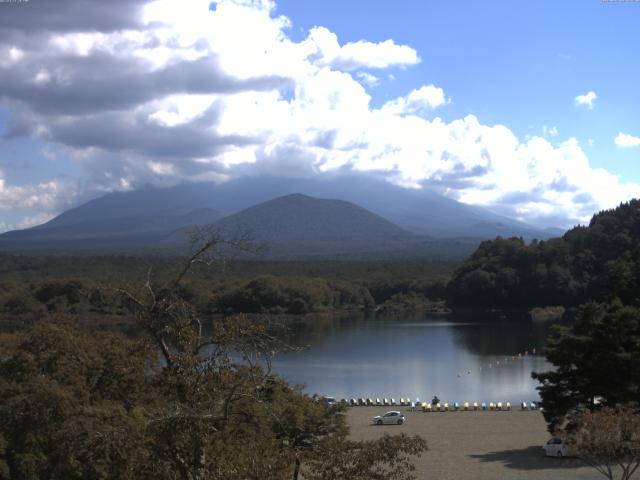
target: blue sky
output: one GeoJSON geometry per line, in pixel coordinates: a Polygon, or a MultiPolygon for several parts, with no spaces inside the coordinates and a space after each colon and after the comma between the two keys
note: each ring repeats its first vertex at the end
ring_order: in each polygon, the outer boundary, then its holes
{"type": "Polygon", "coordinates": [[[640,40],[640,2],[584,1],[380,1],[220,0],[209,6],[208,0],[118,0],[114,3],[62,0],[55,5],[37,1],[21,4],[0,4],[0,231],[38,224],[72,206],[109,191],[134,188],[145,183],[169,185],[186,181],[220,181],[246,174],[333,175],[345,172],[379,176],[408,188],[432,188],[445,195],[541,226],[566,226],[587,221],[593,212],[640,195],[640,64],[636,53],[640,40]]]}
{"type": "Polygon", "coordinates": [[[394,2],[367,0],[308,2],[284,0],[278,2],[278,12],[287,15],[293,22],[295,34],[302,38],[312,26],[322,25],[336,32],[342,41],[395,39],[396,43],[412,45],[423,59],[420,64],[394,74],[395,80],[385,82],[373,91],[375,100],[381,102],[400,95],[420,83],[431,83],[443,87],[454,101],[438,114],[445,119],[454,119],[472,112],[484,122],[505,124],[520,137],[541,134],[543,126],[557,126],[559,138],[575,137],[584,145],[594,166],[604,167],[630,181],[640,182],[640,149],[617,149],[612,139],[621,131],[640,135],[640,64],[638,50],[640,42],[640,3],[581,0],[551,1],[521,1],[505,0],[483,1],[430,1],[398,0],[394,2]],[[575,108],[573,98],[591,90],[598,94],[597,103],[593,110],[575,108]],[[589,138],[594,140],[594,147],[587,146],[589,138]]]}

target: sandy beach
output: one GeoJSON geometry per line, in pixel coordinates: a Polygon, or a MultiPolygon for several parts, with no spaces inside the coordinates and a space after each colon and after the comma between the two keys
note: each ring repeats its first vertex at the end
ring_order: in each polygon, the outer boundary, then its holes
{"type": "Polygon", "coordinates": [[[594,470],[585,466],[575,459],[560,459],[544,457],[541,446],[550,438],[541,411],[532,411],[438,412],[427,413],[408,411],[408,407],[353,407],[348,410],[347,416],[353,438],[358,440],[375,439],[386,433],[392,434],[403,432],[409,435],[420,435],[428,441],[429,450],[415,460],[416,478],[432,480],[485,480],[508,479],[525,480],[546,480],[555,479],[570,480],[603,478],[594,470]],[[371,423],[372,417],[393,409],[402,411],[406,417],[406,423],[400,426],[395,425],[376,426],[371,423]]]}

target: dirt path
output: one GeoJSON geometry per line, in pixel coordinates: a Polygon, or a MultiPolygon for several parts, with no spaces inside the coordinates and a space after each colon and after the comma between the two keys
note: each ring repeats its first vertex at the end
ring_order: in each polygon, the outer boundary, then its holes
{"type": "Polygon", "coordinates": [[[430,450],[416,460],[417,478],[432,480],[497,480],[501,479],[534,480],[560,479],[565,480],[589,480],[602,478],[595,470],[582,465],[576,459],[556,459],[543,456],[542,446],[549,438],[543,417],[539,411],[471,412],[457,412],[427,413],[406,411],[408,407],[396,407],[406,415],[406,423],[401,426],[375,426],[371,424],[371,418],[394,408],[384,407],[354,407],[349,409],[347,416],[351,429],[351,436],[355,439],[376,439],[386,432],[391,434],[402,432],[411,435],[420,435],[427,439],[430,450]]]}

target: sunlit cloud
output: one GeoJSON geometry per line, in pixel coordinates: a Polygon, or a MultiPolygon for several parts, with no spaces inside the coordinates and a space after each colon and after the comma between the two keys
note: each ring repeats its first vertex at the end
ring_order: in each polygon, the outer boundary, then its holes
{"type": "Polygon", "coordinates": [[[445,97],[444,90],[433,85],[427,85],[412,91],[406,96],[385,103],[382,109],[387,112],[399,115],[408,114],[417,114],[421,112],[431,111],[449,102],[445,97]]]}
{"type": "Polygon", "coordinates": [[[614,141],[617,146],[621,148],[624,148],[640,146],[640,137],[620,132],[619,132],[617,136],[615,137],[614,141]]]}
{"type": "Polygon", "coordinates": [[[367,72],[363,72],[361,71],[356,74],[357,78],[361,80],[366,86],[371,87],[375,87],[379,85],[380,83],[380,79],[374,75],[371,74],[367,72]]]}
{"type": "Polygon", "coordinates": [[[594,108],[595,102],[598,97],[595,92],[591,90],[585,94],[576,96],[574,100],[575,105],[579,107],[584,107],[590,110],[594,108]]]}

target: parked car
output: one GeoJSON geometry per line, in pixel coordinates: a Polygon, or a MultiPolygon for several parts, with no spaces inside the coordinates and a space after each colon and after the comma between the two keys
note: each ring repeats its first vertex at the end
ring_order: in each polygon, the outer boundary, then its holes
{"type": "Polygon", "coordinates": [[[405,416],[398,411],[390,411],[380,416],[375,416],[373,419],[373,423],[377,425],[388,424],[393,424],[402,425],[405,420],[405,416]]]}
{"type": "Polygon", "coordinates": [[[328,406],[332,406],[336,405],[336,401],[334,397],[330,396],[325,396],[320,399],[328,406]]]}
{"type": "Polygon", "coordinates": [[[561,458],[573,455],[572,449],[570,444],[563,439],[559,437],[552,437],[543,447],[546,456],[561,458]]]}

